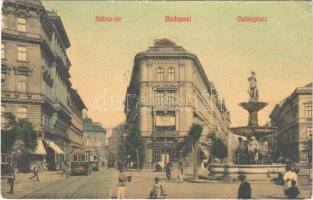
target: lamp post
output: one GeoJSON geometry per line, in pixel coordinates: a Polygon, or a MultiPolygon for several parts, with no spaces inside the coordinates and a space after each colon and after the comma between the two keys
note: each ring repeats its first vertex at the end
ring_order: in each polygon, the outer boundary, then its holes
{"type": "Polygon", "coordinates": [[[128,134],[127,135],[128,131],[126,130],[123,134],[123,163],[125,167],[126,161],[126,138],[128,134]]]}

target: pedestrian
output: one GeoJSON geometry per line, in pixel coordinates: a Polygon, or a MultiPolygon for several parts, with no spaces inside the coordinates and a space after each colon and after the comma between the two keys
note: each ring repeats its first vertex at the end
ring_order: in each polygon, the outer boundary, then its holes
{"type": "Polygon", "coordinates": [[[171,178],[171,162],[168,162],[166,166],[166,176],[169,181],[171,178]]]}
{"type": "Polygon", "coordinates": [[[10,186],[10,190],[11,191],[7,192],[13,194],[14,192],[15,177],[15,169],[12,167],[10,167],[10,173],[8,179],[8,181],[7,181],[10,186]]]}
{"type": "Polygon", "coordinates": [[[125,195],[125,191],[126,183],[128,180],[127,176],[124,170],[125,169],[120,169],[119,177],[118,179],[118,183],[117,198],[120,199],[124,199],[125,195]]]}
{"type": "Polygon", "coordinates": [[[37,164],[35,164],[33,168],[33,176],[28,179],[32,179],[36,177],[37,181],[39,182],[38,168],[37,164]]]}
{"type": "Polygon", "coordinates": [[[238,199],[251,199],[251,187],[249,182],[247,181],[246,180],[246,176],[242,174],[240,175],[238,176],[240,177],[238,177],[241,183],[240,184],[238,192],[238,199]]]}
{"type": "Polygon", "coordinates": [[[299,190],[296,186],[296,181],[292,180],[291,183],[291,187],[286,191],[286,195],[288,199],[297,199],[298,195],[300,194],[299,190]]]}
{"type": "Polygon", "coordinates": [[[284,188],[284,193],[287,198],[287,190],[292,186],[291,182],[294,181],[295,181],[297,185],[298,181],[297,183],[297,178],[298,178],[296,173],[293,170],[292,172],[292,168],[289,166],[286,167],[286,172],[283,177],[285,187],[284,188]]]}
{"type": "Polygon", "coordinates": [[[150,192],[149,199],[158,199],[164,197],[166,197],[166,194],[164,188],[160,182],[160,180],[157,176],[154,180],[154,182],[152,186],[152,190],[150,192]]]}
{"type": "Polygon", "coordinates": [[[177,182],[179,183],[183,183],[183,173],[184,171],[183,164],[180,160],[177,172],[177,182]]]}
{"type": "Polygon", "coordinates": [[[67,177],[67,166],[65,164],[61,166],[61,177],[65,176],[66,179],[67,177]]]}

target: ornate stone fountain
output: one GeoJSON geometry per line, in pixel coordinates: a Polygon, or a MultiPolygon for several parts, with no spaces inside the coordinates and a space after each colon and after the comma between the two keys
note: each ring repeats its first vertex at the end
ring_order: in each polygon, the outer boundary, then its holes
{"type": "Polygon", "coordinates": [[[234,160],[230,160],[230,163],[222,165],[220,164],[214,164],[210,165],[210,169],[211,173],[216,174],[222,174],[229,173],[230,175],[245,174],[257,174],[267,176],[274,173],[283,172],[285,169],[285,165],[279,164],[273,164],[271,158],[271,150],[268,144],[267,137],[274,133],[276,131],[276,127],[268,126],[259,126],[258,121],[258,112],[264,108],[268,104],[265,102],[259,101],[259,92],[257,88],[257,81],[254,72],[251,72],[251,75],[248,79],[249,83],[249,87],[248,91],[250,98],[248,102],[243,102],[239,104],[242,107],[249,112],[248,124],[247,126],[231,128],[232,133],[238,136],[242,136],[248,140],[246,141],[241,137],[238,138],[239,144],[235,151],[235,156],[234,160]]]}

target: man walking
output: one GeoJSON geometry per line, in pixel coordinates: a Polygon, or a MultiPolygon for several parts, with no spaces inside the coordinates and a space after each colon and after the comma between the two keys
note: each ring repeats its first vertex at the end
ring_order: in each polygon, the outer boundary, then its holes
{"type": "Polygon", "coordinates": [[[183,183],[183,174],[184,172],[183,165],[182,161],[179,161],[179,164],[177,172],[177,183],[183,183]]]}
{"type": "Polygon", "coordinates": [[[171,178],[171,162],[168,162],[166,166],[166,176],[169,181],[171,178]]]}
{"type": "Polygon", "coordinates": [[[34,164],[33,171],[33,176],[29,178],[30,180],[36,177],[36,178],[39,183],[38,169],[37,163],[35,166],[34,164]]]}
{"type": "Polygon", "coordinates": [[[8,179],[8,183],[10,186],[10,190],[11,191],[7,192],[13,194],[14,192],[15,175],[15,169],[12,167],[10,167],[10,173],[8,179]]]}
{"type": "Polygon", "coordinates": [[[238,176],[240,177],[238,177],[241,183],[240,184],[238,192],[238,199],[251,199],[251,190],[250,183],[246,181],[246,176],[242,174],[240,175],[238,176]]]}

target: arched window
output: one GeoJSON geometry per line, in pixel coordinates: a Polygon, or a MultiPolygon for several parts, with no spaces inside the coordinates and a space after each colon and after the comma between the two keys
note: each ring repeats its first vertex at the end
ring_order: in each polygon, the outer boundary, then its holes
{"type": "Polygon", "coordinates": [[[157,77],[158,81],[163,81],[164,79],[164,69],[162,68],[158,68],[157,71],[157,77]]]}
{"type": "Polygon", "coordinates": [[[175,69],[171,67],[171,68],[168,69],[168,80],[170,81],[174,81],[175,79],[175,69]]]}

